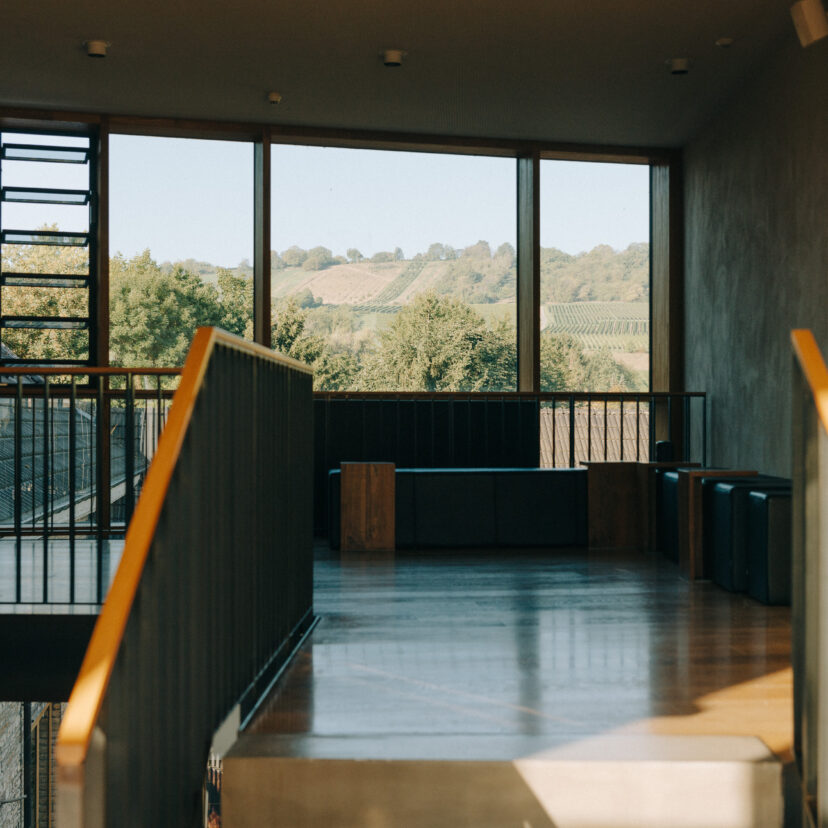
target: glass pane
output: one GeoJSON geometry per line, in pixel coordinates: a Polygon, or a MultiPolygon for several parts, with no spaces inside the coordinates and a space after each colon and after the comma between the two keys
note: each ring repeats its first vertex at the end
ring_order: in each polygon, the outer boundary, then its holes
{"type": "Polygon", "coordinates": [[[21,202],[42,204],[87,205],[89,198],[89,191],[53,189],[41,189],[17,187],[4,187],[2,193],[4,202],[21,202]]]}
{"type": "Polygon", "coordinates": [[[0,333],[0,340],[4,346],[2,356],[3,360],[12,360],[16,358],[49,362],[53,360],[69,360],[86,361],[89,356],[89,331],[84,329],[3,329],[0,333]]]}
{"type": "Polygon", "coordinates": [[[272,278],[274,347],[314,366],[316,388],[336,390],[515,390],[516,384],[516,340],[515,317],[516,165],[513,159],[456,155],[274,145],[272,149],[272,278]]]}
{"type": "MultiPolygon", "coordinates": [[[[4,143],[2,149],[2,158],[17,161],[27,161],[57,163],[85,164],[88,159],[88,142],[87,147],[47,146],[32,144],[24,144],[4,143]]],[[[61,140],[67,140],[63,136],[61,140]]]]}
{"type": "Polygon", "coordinates": [[[3,285],[0,300],[4,316],[47,317],[84,317],[88,316],[89,292],[83,287],[64,286],[61,281],[59,288],[3,285]]]}
{"type": "MultiPolygon", "coordinates": [[[[647,390],[649,383],[649,327],[650,311],[649,264],[649,166],[641,165],[542,160],[541,165],[541,379],[542,390],[617,391],[647,390]]],[[[620,421],[621,413],[615,410],[612,415],[620,421]]]]}
{"type": "Polygon", "coordinates": [[[38,203],[32,202],[6,202],[2,205],[3,227],[36,232],[56,232],[78,234],[88,234],[90,212],[88,206],[38,203]]]}
{"type": "Polygon", "coordinates": [[[110,266],[111,364],[125,366],[181,366],[197,326],[213,324],[252,340],[253,331],[253,145],[249,143],[115,135],[110,138],[110,248],[114,254],[110,266]]]}
{"type": "Polygon", "coordinates": [[[29,289],[34,288],[86,288],[87,284],[87,279],[64,277],[60,277],[55,275],[33,276],[3,274],[0,278],[0,284],[7,287],[21,287],[29,289]]]}
{"type": "Polygon", "coordinates": [[[84,233],[38,230],[34,231],[14,230],[2,230],[2,241],[7,244],[31,244],[53,246],[86,246],[88,242],[88,234],[84,233]]]}
{"type": "Polygon", "coordinates": [[[0,249],[2,272],[7,276],[12,274],[55,275],[87,275],[89,271],[89,249],[56,245],[48,246],[5,244],[0,249]]]}
{"type": "Polygon", "coordinates": [[[2,322],[3,327],[10,329],[48,329],[59,330],[82,329],[87,328],[87,320],[81,319],[35,318],[3,317],[2,322]]]}

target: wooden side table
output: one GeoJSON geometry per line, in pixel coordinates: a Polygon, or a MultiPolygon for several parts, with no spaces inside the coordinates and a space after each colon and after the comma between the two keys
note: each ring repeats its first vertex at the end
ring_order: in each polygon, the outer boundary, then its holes
{"type": "Polygon", "coordinates": [[[386,462],[375,463],[353,462],[344,462],[340,464],[341,476],[341,534],[340,547],[342,551],[395,551],[395,464],[386,462]]]}
{"type": "Polygon", "coordinates": [[[642,543],[644,521],[638,482],[638,464],[633,462],[586,461],[582,464],[588,468],[588,539],[590,547],[603,548],[612,547],[623,548],[640,547],[642,543]]]}
{"type": "Polygon", "coordinates": [[[701,479],[707,477],[732,477],[755,476],[759,473],[755,470],[703,469],[680,468],[678,472],[678,514],[679,564],[682,571],[690,580],[705,578],[703,555],[703,507],[701,479]]]}
{"type": "Polygon", "coordinates": [[[646,526],[642,533],[642,545],[650,552],[656,551],[657,521],[656,470],[674,470],[680,468],[700,467],[700,463],[691,463],[679,461],[644,461],[637,463],[639,477],[638,482],[642,508],[642,514],[646,520],[646,526]]]}

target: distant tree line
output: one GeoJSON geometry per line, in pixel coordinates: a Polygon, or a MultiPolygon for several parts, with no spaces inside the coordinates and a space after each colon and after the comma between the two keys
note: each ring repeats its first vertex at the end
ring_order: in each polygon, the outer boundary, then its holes
{"type": "MultiPolygon", "coordinates": [[[[516,329],[508,320],[490,324],[461,297],[443,295],[438,287],[416,296],[377,331],[362,329],[351,308],[322,306],[308,288],[275,304],[271,334],[274,349],[313,365],[319,389],[464,391],[514,389],[516,385],[516,329]]],[[[252,338],[253,292],[251,277],[218,267],[214,282],[205,282],[201,275],[180,264],[158,264],[148,250],[129,258],[117,255],[110,260],[110,343],[112,364],[123,366],[169,366],[182,364],[196,327],[213,324],[237,335],[252,338]]],[[[541,340],[543,390],[632,390],[639,386],[635,374],[616,363],[608,351],[586,354],[571,335],[543,333],[541,340]]],[[[4,311],[11,315],[85,316],[84,290],[45,288],[4,288],[4,311]]],[[[4,331],[4,342],[22,356],[35,359],[84,358],[88,345],[84,331],[34,331],[22,329],[4,331]]],[[[3,247],[3,269],[10,271],[72,274],[86,272],[86,253],[77,249],[8,245],[3,247]]],[[[477,243],[475,255],[514,261],[514,249],[504,244],[492,255],[485,241],[477,243]]],[[[319,258],[331,257],[325,248],[299,252],[319,258]]],[[[448,251],[431,246],[430,255],[446,257],[448,251]]],[[[472,257],[468,249],[455,262],[472,257]]]]}

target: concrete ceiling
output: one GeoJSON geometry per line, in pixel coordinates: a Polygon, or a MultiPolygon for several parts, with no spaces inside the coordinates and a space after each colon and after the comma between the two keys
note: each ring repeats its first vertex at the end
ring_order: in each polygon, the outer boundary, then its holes
{"type": "Polygon", "coordinates": [[[308,0],[290,3],[271,0],[139,0],[129,3],[113,0],[21,0],[5,4],[0,32],[0,105],[67,108],[93,112],[526,139],[649,146],[682,146],[773,51],[796,38],[786,0],[457,0],[308,0]],[[97,38],[112,41],[107,59],[88,59],[82,41],[97,38]],[[409,53],[402,68],[385,69],[379,56],[385,48],[402,48],[409,53]],[[689,57],[692,71],[687,76],[672,77],[664,61],[674,57],[689,57]],[[284,102],[274,107],[265,100],[270,90],[281,92],[284,102]],[[726,36],[736,39],[731,48],[716,47],[715,40],[726,36]]]}

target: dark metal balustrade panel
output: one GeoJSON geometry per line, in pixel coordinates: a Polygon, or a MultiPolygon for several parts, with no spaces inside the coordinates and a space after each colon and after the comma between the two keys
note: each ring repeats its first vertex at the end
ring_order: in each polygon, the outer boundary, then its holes
{"type": "Polygon", "coordinates": [[[101,724],[107,738],[106,813],[123,814],[123,802],[135,803],[138,810],[132,824],[196,824],[209,735],[269,665],[296,628],[310,621],[312,606],[312,488],[313,412],[310,374],[218,346],[211,361],[174,471],[112,679],[101,724]],[[133,761],[132,754],[142,755],[140,764],[133,761]]]}

